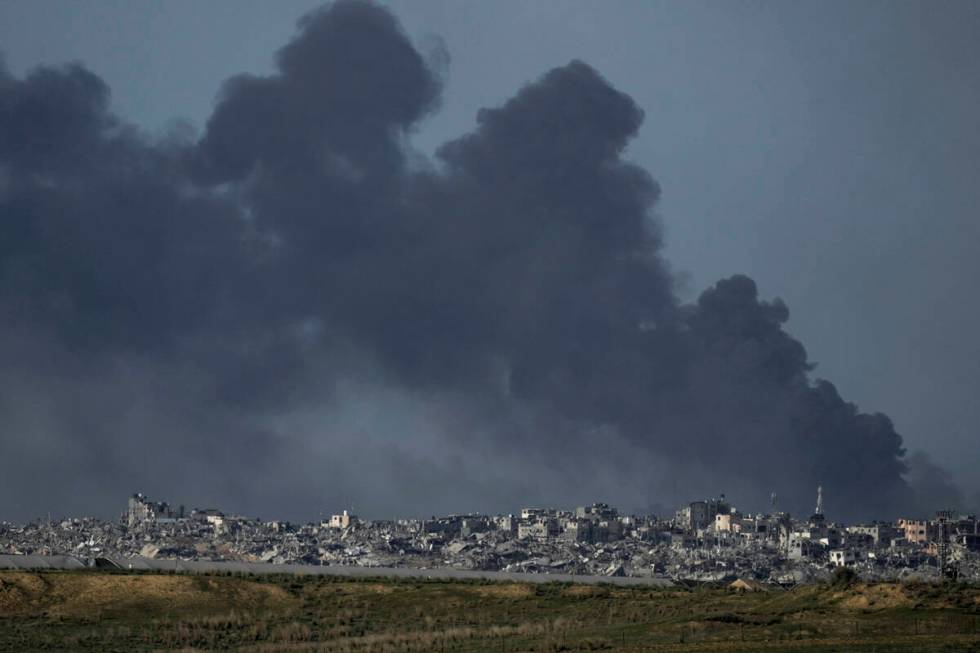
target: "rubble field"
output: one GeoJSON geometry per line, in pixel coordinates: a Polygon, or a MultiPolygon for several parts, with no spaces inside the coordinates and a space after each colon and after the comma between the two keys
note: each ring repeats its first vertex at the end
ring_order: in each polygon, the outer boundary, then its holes
{"type": "Polygon", "coordinates": [[[195,571],[222,571],[217,563],[235,565],[247,572],[269,567],[285,570],[295,567],[341,574],[348,570],[387,570],[387,575],[433,570],[460,576],[484,574],[503,580],[530,574],[556,580],[617,578],[655,584],[739,581],[784,587],[828,581],[835,569],[847,568],[866,582],[962,580],[980,583],[980,523],[975,516],[940,512],[935,519],[843,525],[826,519],[818,493],[818,510],[808,518],[797,519],[784,512],[744,515],[724,499],[696,500],[670,516],[626,515],[600,502],[571,511],[525,507],[519,515],[466,514],[416,519],[362,520],[345,511],[320,522],[299,524],[228,515],[214,509],[185,510],[135,494],[130,498],[127,510],[117,521],[92,518],[47,519],[22,524],[0,523],[0,567],[27,568],[32,558],[71,557],[65,565],[134,568],[171,567],[195,571]]]}

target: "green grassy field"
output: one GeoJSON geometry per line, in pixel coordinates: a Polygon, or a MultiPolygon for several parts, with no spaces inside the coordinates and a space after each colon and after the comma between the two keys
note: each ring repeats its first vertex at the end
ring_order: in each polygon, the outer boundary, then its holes
{"type": "Polygon", "coordinates": [[[0,651],[76,651],[239,650],[259,652],[397,652],[720,651],[910,651],[980,651],[980,588],[963,586],[899,585],[806,586],[794,590],[739,593],[725,588],[669,589],[577,585],[339,578],[335,577],[184,575],[90,572],[0,572],[0,651]]]}

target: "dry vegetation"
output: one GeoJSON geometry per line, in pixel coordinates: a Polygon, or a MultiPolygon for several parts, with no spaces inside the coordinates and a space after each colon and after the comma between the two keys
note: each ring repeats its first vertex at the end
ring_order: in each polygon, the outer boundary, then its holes
{"type": "Polygon", "coordinates": [[[257,653],[339,652],[348,653],[472,652],[645,651],[980,651],[980,587],[893,584],[802,587],[792,591],[737,592],[724,588],[666,589],[558,584],[538,584],[282,576],[272,577],[85,572],[0,572],[0,651],[172,651],[242,650],[257,653]]]}

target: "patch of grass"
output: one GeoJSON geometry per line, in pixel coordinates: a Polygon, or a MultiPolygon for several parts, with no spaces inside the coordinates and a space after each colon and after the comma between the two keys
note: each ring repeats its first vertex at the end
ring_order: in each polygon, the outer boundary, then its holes
{"type": "Polygon", "coordinates": [[[842,583],[799,587],[791,591],[733,593],[722,587],[663,588],[505,582],[229,574],[164,574],[141,572],[0,572],[0,651],[77,651],[238,650],[255,652],[420,653],[442,652],[501,653],[604,651],[911,651],[980,651],[980,588],[962,585],[950,586],[842,583]]]}

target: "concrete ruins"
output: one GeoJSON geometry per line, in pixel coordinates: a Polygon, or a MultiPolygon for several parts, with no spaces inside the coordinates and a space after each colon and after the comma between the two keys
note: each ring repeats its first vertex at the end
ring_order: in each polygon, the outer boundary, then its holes
{"type": "Polygon", "coordinates": [[[345,510],[317,523],[295,524],[228,515],[214,509],[183,510],[133,494],[119,521],[74,518],[17,524],[0,522],[0,554],[32,556],[67,555],[89,560],[135,558],[182,561],[222,561],[258,563],[484,571],[726,582],[738,580],[786,585],[829,578],[835,567],[847,566],[869,580],[952,577],[980,581],[980,532],[977,517],[941,511],[936,518],[846,525],[831,521],[823,513],[822,498],[811,516],[799,520],[786,513],[744,514],[723,497],[693,501],[671,516],[625,515],[603,502],[568,510],[529,507],[511,515],[451,515],[426,519],[362,520],[345,510]]]}

